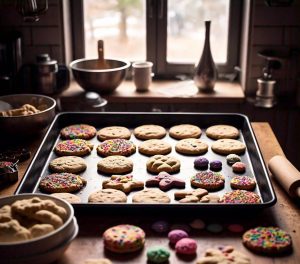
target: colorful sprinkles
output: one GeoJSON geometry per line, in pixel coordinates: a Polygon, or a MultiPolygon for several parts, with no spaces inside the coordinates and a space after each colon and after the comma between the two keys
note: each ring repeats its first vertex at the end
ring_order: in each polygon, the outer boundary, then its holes
{"type": "Polygon", "coordinates": [[[247,191],[245,190],[233,190],[235,191],[228,192],[224,194],[220,201],[220,203],[224,203],[241,204],[245,203],[246,204],[256,204],[261,202],[259,195],[255,194],[257,193],[247,191]]]}
{"type": "Polygon", "coordinates": [[[130,141],[125,139],[121,139],[117,138],[119,139],[112,139],[106,140],[100,144],[99,145],[97,148],[98,155],[99,154],[104,156],[119,155],[128,156],[134,153],[136,149],[135,145],[130,141]]]}
{"type": "Polygon", "coordinates": [[[65,155],[75,155],[76,153],[85,152],[90,152],[91,150],[91,148],[89,144],[86,140],[80,139],[73,139],[69,140],[66,140],[59,142],[55,148],[55,151],[60,154],[65,155]]]}
{"type": "Polygon", "coordinates": [[[83,124],[76,124],[63,128],[61,131],[61,136],[66,139],[89,139],[93,138],[96,134],[96,129],[93,127],[89,125],[83,124]]]}
{"type": "Polygon", "coordinates": [[[253,190],[255,188],[256,184],[255,180],[252,178],[248,176],[236,176],[232,178],[230,183],[232,188],[242,189],[247,190],[253,190]]]}
{"type": "Polygon", "coordinates": [[[191,177],[191,185],[209,190],[211,190],[218,189],[224,187],[224,176],[220,173],[218,173],[210,171],[204,171],[197,173],[191,177]]]}

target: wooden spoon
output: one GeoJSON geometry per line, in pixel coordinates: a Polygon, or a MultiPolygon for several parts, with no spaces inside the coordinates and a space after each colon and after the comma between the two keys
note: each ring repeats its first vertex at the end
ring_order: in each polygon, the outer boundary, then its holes
{"type": "Polygon", "coordinates": [[[106,61],[105,62],[104,55],[104,44],[103,40],[98,40],[98,59],[96,64],[96,68],[99,69],[108,69],[110,68],[106,61]]]}

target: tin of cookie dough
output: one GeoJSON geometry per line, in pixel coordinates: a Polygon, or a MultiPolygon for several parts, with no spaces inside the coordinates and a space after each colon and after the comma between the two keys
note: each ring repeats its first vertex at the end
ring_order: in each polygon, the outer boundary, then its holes
{"type": "Polygon", "coordinates": [[[242,162],[237,162],[233,164],[232,167],[233,172],[238,173],[244,173],[246,170],[246,164],[242,162]]]}
{"type": "Polygon", "coordinates": [[[89,142],[83,139],[73,139],[69,140],[65,140],[58,143],[55,148],[55,152],[57,155],[64,156],[84,156],[91,153],[92,149],[93,149],[93,145],[89,142]]]}
{"type": "Polygon", "coordinates": [[[197,126],[189,124],[180,124],[182,125],[177,125],[170,128],[169,133],[170,136],[176,139],[181,139],[194,138],[198,138],[200,137],[202,132],[200,128],[197,126]]]}
{"type": "Polygon", "coordinates": [[[155,155],[159,155],[157,154],[163,155],[167,154],[171,152],[172,148],[170,144],[162,140],[158,139],[150,139],[141,143],[138,147],[139,152],[145,155],[149,155],[150,156],[155,155]]]}
{"type": "Polygon", "coordinates": [[[174,173],[179,171],[180,169],[180,161],[176,158],[171,156],[159,155],[155,155],[148,159],[146,166],[148,171],[154,173],[158,173],[164,171],[170,173],[174,173]]]}
{"type": "Polygon", "coordinates": [[[188,255],[192,255],[196,253],[197,247],[197,243],[194,239],[188,238],[182,238],[176,243],[175,247],[176,253],[181,254],[188,255]]]}
{"type": "Polygon", "coordinates": [[[74,192],[78,191],[86,185],[86,180],[78,175],[70,173],[56,173],[48,175],[46,177],[42,178],[41,183],[40,181],[39,188],[43,191],[48,193],[65,192],[74,192]]]}
{"type": "Polygon", "coordinates": [[[197,169],[207,169],[208,167],[209,162],[207,158],[203,157],[199,157],[195,159],[194,162],[194,167],[197,169]]]}
{"type": "Polygon", "coordinates": [[[292,240],[290,235],[285,231],[277,227],[257,227],[246,231],[243,235],[243,243],[247,248],[256,253],[260,253],[270,255],[276,255],[289,252],[292,250],[292,240]]]}
{"type": "Polygon", "coordinates": [[[203,171],[197,173],[193,176],[191,178],[191,184],[192,186],[202,188],[211,191],[217,190],[223,188],[225,180],[223,175],[222,174],[210,171],[203,171]]]}
{"type": "Polygon", "coordinates": [[[63,156],[65,157],[60,157],[55,159],[51,161],[49,165],[49,169],[54,172],[59,172],[78,173],[84,171],[87,167],[86,163],[83,158],[75,156],[63,156]]]}
{"type": "Polygon", "coordinates": [[[245,144],[240,141],[232,139],[220,139],[216,141],[211,145],[211,148],[214,152],[222,155],[235,154],[241,154],[245,152],[246,148],[245,144]]]}
{"type": "Polygon", "coordinates": [[[153,246],[147,250],[147,258],[150,263],[166,263],[168,260],[170,256],[170,254],[169,250],[164,247],[160,246],[153,246]]]}
{"type": "Polygon", "coordinates": [[[90,194],[88,198],[88,202],[91,203],[126,203],[127,199],[127,197],[125,193],[121,191],[113,189],[101,189],[103,190],[98,190],[90,194]]]}
{"type": "Polygon", "coordinates": [[[87,140],[92,138],[96,135],[96,131],[95,127],[85,124],[76,124],[74,125],[68,126],[62,129],[60,133],[62,138],[67,139],[85,139],[87,140]]]}
{"type": "Polygon", "coordinates": [[[103,235],[104,247],[109,250],[116,253],[125,253],[134,252],[139,250],[144,247],[145,239],[145,232],[140,228],[136,226],[132,225],[122,224],[123,225],[118,225],[110,228],[105,231],[103,235]]]}
{"type": "Polygon", "coordinates": [[[244,190],[233,190],[235,191],[228,192],[223,195],[220,200],[220,203],[240,204],[244,204],[242,203],[249,204],[254,204],[261,203],[261,201],[260,197],[256,193],[244,190]]]}
{"type": "Polygon", "coordinates": [[[97,137],[100,141],[104,141],[104,140],[120,138],[125,139],[130,139],[131,135],[131,133],[128,128],[121,126],[108,126],[110,127],[105,127],[101,129],[97,132],[97,137]]]}
{"type": "Polygon", "coordinates": [[[121,156],[115,155],[117,156],[112,156],[106,157],[100,160],[97,165],[98,169],[98,171],[108,174],[119,174],[128,173],[132,171],[133,167],[133,163],[129,158],[122,156],[121,156]]]}
{"type": "Polygon", "coordinates": [[[143,125],[135,128],[133,132],[136,138],[144,140],[151,139],[160,139],[166,136],[166,130],[162,126],[150,124],[148,125],[143,125]]]}
{"type": "Polygon", "coordinates": [[[68,193],[52,193],[51,196],[55,196],[56,197],[64,200],[70,203],[81,203],[81,198],[78,196],[74,194],[68,193]]]}
{"type": "Polygon", "coordinates": [[[145,189],[134,194],[132,198],[133,203],[170,203],[170,199],[168,195],[164,192],[156,188],[153,188],[149,189],[145,189]]]}
{"type": "Polygon", "coordinates": [[[241,160],[240,156],[239,156],[235,154],[230,154],[226,156],[226,160],[229,165],[232,165],[237,162],[240,162],[241,160]]]}
{"type": "Polygon", "coordinates": [[[239,136],[239,130],[236,128],[232,126],[228,125],[213,125],[215,126],[211,126],[206,129],[206,135],[211,138],[214,139],[237,139],[239,136]]]}
{"type": "Polygon", "coordinates": [[[110,179],[108,180],[104,180],[102,183],[102,185],[103,189],[107,189],[107,188],[120,190],[126,193],[128,193],[132,191],[133,190],[141,189],[144,188],[144,182],[142,181],[138,181],[133,178],[133,175],[129,174],[127,175],[112,175],[110,179]]]}
{"type": "Polygon", "coordinates": [[[248,176],[235,176],[231,179],[230,184],[233,189],[249,190],[248,191],[254,190],[256,186],[256,183],[254,179],[248,176]]]}
{"type": "Polygon", "coordinates": [[[201,140],[196,138],[185,138],[187,139],[182,139],[176,143],[175,148],[178,153],[190,155],[200,155],[206,153],[208,149],[208,144],[207,144],[201,140]]]}
{"type": "Polygon", "coordinates": [[[104,141],[98,145],[97,149],[97,153],[102,156],[110,156],[114,155],[129,156],[135,153],[136,149],[135,145],[131,141],[124,139],[110,139],[104,141]]]}

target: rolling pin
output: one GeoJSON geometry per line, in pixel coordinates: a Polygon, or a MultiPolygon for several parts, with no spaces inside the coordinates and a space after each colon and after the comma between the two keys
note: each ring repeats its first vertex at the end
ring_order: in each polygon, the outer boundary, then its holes
{"type": "Polygon", "coordinates": [[[269,169],[272,174],[277,180],[280,184],[291,197],[300,199],[300,173],[285,157],[277,155],[272,158],[271,159],[268,164],[269,169]]]}

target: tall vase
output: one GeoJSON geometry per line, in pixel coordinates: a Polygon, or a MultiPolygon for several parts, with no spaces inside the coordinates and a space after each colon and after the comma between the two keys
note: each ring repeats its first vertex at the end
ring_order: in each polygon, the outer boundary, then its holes
{"type": "Polygon", "coordinates": [[[196,68],[195,69],[194,78],[194,82],[195,84],[198,88],[200,92],[213,92],[215,84],[217,77],[217,72],[215,64],[212,57],[210,45],[210,27],[211,21],[205,21],[205,31],[206,29],[205,37],[205,41],[203,50],[202,55],[198,64],[196,68]]]}

